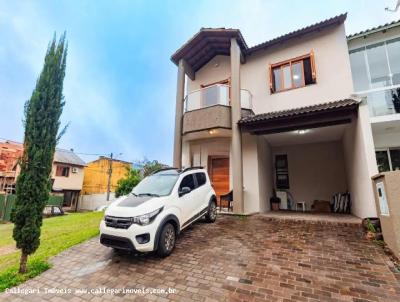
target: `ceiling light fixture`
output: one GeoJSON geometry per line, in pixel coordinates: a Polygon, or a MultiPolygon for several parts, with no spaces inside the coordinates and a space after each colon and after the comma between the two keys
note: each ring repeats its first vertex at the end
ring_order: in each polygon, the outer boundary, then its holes
{"type": "Polygon", "coordinates": [[[302,130],[298,130],[297,133],[301,135],[305,134],[305,133],[309,131],[305,129],[300,129],[302,130]]]}

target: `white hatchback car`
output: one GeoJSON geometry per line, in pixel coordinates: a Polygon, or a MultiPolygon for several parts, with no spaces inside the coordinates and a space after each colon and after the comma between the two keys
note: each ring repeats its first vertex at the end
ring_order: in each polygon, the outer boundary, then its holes
{"type": "Polygon", "coordinates": [[[176,238],[182,230],[200,218],[205,217],[208,222],[215,222],[217,214],[216,196],[207,173],[202,167],[193,167],[181,170],[170,168],[160,170],[145,178],[135,187],[129,195],[118,198],[106,209],[104,218],[100,225],[100,240],[101,244],[117,249],[142,252],[156,251],[162,257],[168,256],[175,247],[176,238]]]}

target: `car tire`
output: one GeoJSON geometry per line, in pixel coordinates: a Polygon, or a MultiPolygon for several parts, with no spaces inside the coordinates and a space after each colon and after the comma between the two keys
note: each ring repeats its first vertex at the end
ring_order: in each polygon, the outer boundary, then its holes
{"type": "Polygon", "coordinates": [[[175,246],[176,240],[176,232],[174,226],[170,223],[166,223],[163,227],[162,231],[161,231],[157,250],[157,254],[161,257],[165,257],[169,256],[172,252],[175,246]]]}
{"type": "Polygon", "coordinates": [[[207,212],[205,216],[207,222],[212,223],[216,221],[217,213],[217,206],[215,201],[211,201],[209,204],[207,212]]]}

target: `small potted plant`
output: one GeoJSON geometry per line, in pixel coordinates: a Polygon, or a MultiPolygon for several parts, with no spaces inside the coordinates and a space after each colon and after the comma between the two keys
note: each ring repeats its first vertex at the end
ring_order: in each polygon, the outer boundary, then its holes
{"type": "Polygon", "coordinates": [[[272,211],[278,211],[280,208],[280,204],[281,200],[280,198],[276,196],[276,192],[274,189],[273,194],[273,195],[270,199],[271,207],[272,211]]]}

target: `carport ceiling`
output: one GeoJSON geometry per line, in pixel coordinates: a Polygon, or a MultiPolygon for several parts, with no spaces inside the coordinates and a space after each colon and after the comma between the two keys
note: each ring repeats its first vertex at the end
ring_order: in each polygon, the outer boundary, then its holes
{"type": "Polygon", "coordinates": [[[271,146],[275,147],[282,146],[294,145],[314,143],[328,142],[333,141],[338,141],[342,139],[345,130],[349,125],[344,124],[340,125],[330,126],[310,129],[300,132],[304,134],[300,134],[298,130],[280,133],[270,134],[264,136],[271,146]]]}

